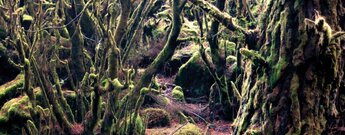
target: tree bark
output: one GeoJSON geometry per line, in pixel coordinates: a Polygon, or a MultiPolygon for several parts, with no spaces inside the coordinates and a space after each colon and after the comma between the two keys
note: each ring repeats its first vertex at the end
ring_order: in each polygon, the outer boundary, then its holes
{"type": "MultiPolygon", "coordinates": [[[[219,110],[219,107],[224,108],[222,112],[217,113],[216,115],[221,115],[222,117],[229,118],[229,116],[234,116],[230,114],[229,113],[230,107],[231,105],[229,91],[228,86],[226,80],[225,73],[226,67],[225,56],[222,56],[220,51],[218,37],[218,32],[220,25],[219,21],[215,20],[211,23],[211,28],[209,32],[208,31],[207,39],[210,46],[211,52],[212,61],[216,68],[215,79],[219,79],[219,81],[215,80],[215,82],[221,83],[216,85],[219,87],[220,93],[221,94],[216,94],[217,96],[210,100],[216,100],[214,101],[210,101],[210,109],[211,111],[215,111],[219,110]],[[217,99],[221,99],[218,102],[217,99]],[[220,106],[216,105],[218,104],[222,106],[220,106]]],[[[225,6],[225,0],[217,0],[216,5],[215,5],[221,12],[224,10],[225,6]]],[[[215,91],[213,92],[210,93],[219,93],[215,91]]],[[[215,90],[217,89],[212,89],[215,90]]]]}
{"type": "Polygon", "coordinates": [[[251,55],[257,57],[254,59],[245,61],[245,74],[243,79],[241,107],[238,112],[238,115],[234,123],[235,127],[235,134],[255,133],[268,134],[324,134],[331,133],[329,127],[334,123],[335,119],[344,118],[344,112],[339,113],[339,104],[337,104],[337,97],[343,96],[338,93],[344,89],[340,87],[344,80],[343,74],[344,72],[344,56],[340,47],[345,43],[333,38],[334,33],[344,28],[344,26],[336,27],[345,22],[341,18],[345,14],[338,11],[344,10],[341,0],[336,0],[324,1],[320,0],[308,1],[299,0],[295,1],[275,0],[268,1],[265,12],[261,15],[260,26],[259,25],[261,35],[257,43],[260,48],[257,54],[248,54],[253,52],[247,52],[242,48],[242,54],[246,56],[251,55]],[[263,58],[261,61],[267,62],[267,66],[255,63],[256,58],[263,58]],[[305,24],[306,17],[313,21],[314,24],[305,24]],[[316,10],[325,17],[324,23],[320,23],[323,18],[322,16],[317,16],[316,10]]]}
{"type": "MultiPolygon", "coordinates": [[[[121,63],[120,60],[120,47],[121,39],[123,38],[127,28],[130,13],[131,1],[127,0],[120,0],[121,8],[120,20],[119,20],[115,33],[114,37],[110,37],[113,35],[109,34],[108,37],[111,38],[107,40],[110,42],[111,47],[110,54],[108,60],[108,74],[111,79],[115,79],[118,75],[121,63]],[[114,41],[112,41],[112,38],[114,38],[114,41]]],[[[113,123],[114,118],[113,111],[117,111],[112,109],[117,107],[115,103],[118,93],[110,92],[108,94],[107,104],[103,118],[101,130],[103,134],[110,134],[113,123]]]]}
{"type": "Polygon", "coordinates": [[[189,1],[198,6],[207,13],[211,15],[214,18],[221,23],[226,27],[231,30],[237,30],[245,34],[249,34],[249,33],[246,29],[241,27],[234,23],[233,19],[234,19],[233,17],[229,15],[224,12],[220,11],[218,8],[207,2],[203,0],[189,0],[189,1]]]}
{"type": "MultiPolygon", "coordinates": [[[[180,16],[181,11],[182,11],[185,4],[185,1],[175,0],[173,0],[172,4],[173,8],[173,14],[172,27],[168,37],[168,39],[163,49],[158,55],[152,63],[148,66],[138,82],[135,87],[132,93],[131,100],[129,101],[136,101],[139,97],[141,88],[146,87],[151,83],[152,78],[157,72],[160,69],[164,66],[165,62],[169,60],[172,56],[173,55],[175,50],[178,45],[177,39],[180,33],[182,25],[182,22],[180,16]]],[[[130,106],[135,106],[133,105],[132,105],[130,106]]]]}

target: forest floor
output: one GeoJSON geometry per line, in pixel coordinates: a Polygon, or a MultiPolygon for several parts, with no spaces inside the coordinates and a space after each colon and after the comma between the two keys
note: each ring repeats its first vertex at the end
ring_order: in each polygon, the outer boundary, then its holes
{"type": "MultiPolygon", "coordinates": [[[[150,129],[146,129],[146,135],[170,135],[177,131],[180,127],[184,126],[184,124],[180,124],[176,121],[173,120],[170,127],[154,128],[150,129]]],[[[213,123],[216,126],[212,128],[208,131],[211,135],[229,135],[230,133],[230,124],[231,123],[220,120],[213,123]]],[[[197,123],[196,125],[201,129],[203,133],[208,132],[205,130],[208,130],[207,125],[203,123],[197,123]]]]}
{"type": "MultiPolygon", "coordinates": [[[[207,133],[207,135],[227,135],[231,134],[231,122],[223,120],[216,120],[212,122],[209,121],[209,113],[210,113],[207,106],[207,103],[182,103],[173,99],[171,96],[171,90],[173,87],[169,87],[164,91],[164,95],[170,99],[170,107],[168,106],[162,107],[164,106],[159,106],[158,107],[166,110],[170,113],[172,117],[170,126],[164,127],[160,127],[150,128],[146,129],[146,135],[171,135],[175,133],[178,129],[182,128],[185,124],[179,122],[179,117],[175,115],[177,114],[170,108],[179,108],[185,112],[192,117],[195,122],[195,125],[199,127],[202,133],[207,133]]],[[[158,78],[158,83],[163,84],[169,84],[173,85],[173,81],[175,77],[176,76],[168,77],[164,77],[163,75],[159,75],[158,78]]],[[[157,107],[157,106],[151,106],[153,107],[157,107]]]]}

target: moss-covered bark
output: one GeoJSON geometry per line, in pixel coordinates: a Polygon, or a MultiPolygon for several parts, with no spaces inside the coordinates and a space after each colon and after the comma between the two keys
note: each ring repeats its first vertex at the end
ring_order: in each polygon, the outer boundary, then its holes
{"type": "MultiPolygon", "coordinates": [[[[76,24],[69,25],[68,29],[70,38],[72,44],[71,53],[71,65],[72,73],[76,80],[77,81],[81,81],[83,76],[85,72],[84,61],[84,56],[83,52],[84,44],[84,39],[82,36],[81,30],[80,26],[76,24]]],[[[71,16],[73,17],[67,17],[70,18],[66,20],[70,21],[75,17],[71,16]]]]}
{"type": "MultiPolygon", "coordinates": [[[[120,20],[119,21],[117,25],[114,37],[112,37],[112,33],[108,35],[110,39],[108,39],[111,45],[109,58],[108,59],[108,75],[111,79],[115,79],[118,75],[120,71],[121,65],[121,50],[120,52],[121,44],[121,40],[125,35],[127,28],[131,10],[131,1],[125,0],[120,0],[121,8],[120,20]]],[[[108,134],[112,131],[111,130],[113,124],[114,118],[114,113],[112,112],[117,111],[113,108],[117,108],[117,102],[116,102],[118,97],[119,91],[114,91],[116,92],[109,92],[108,95],[107,105],[103,118],[101,130],[103,133],[108,134]]]]}
{"type": "Polygon", "coordinates": [[[344,43],[337,40],[332,40],[335,42],[329,42],[332,37],[328,36],[344,28],[337,27],[339,23],[343,23],[338,19],[342,14],[335,11],[339,9],[344,9],[344,6],[335,6],[341,2],[338,0],[326,1],[296,1],[272,0],[267,2],[266,11],[261,15],[259,28],[261,35],[257,43],[260,48],[258,52],[242,49],[241,53],[250,60],[260,64],[250,64],[250,68],[245,68],[245,75],[243,79],[242,96],[241,106],[234,124],[235,128],[235,134],[253,133],[270,134],[320,134],[329,133],[330,129],[328,128],[333,121],[344,116],[338,113],[336,99],[341,88],[339,84],[344,80],[343,74],[340,70],[343,66],[341,54],[343,50],[338,47],[344,43]],[[311,19],[313,23],[305,23],[311,19]],[[323,16],[318,16],[318,12],[323,16]]]}
{"type": "Polygon", "coordinates": [[[119,21],[117,24],[117,26],[115,32],[114,37],[112,37],[113,35],[109,33],[108,36],[109,39],[107,40],[111,40],[113,41],[109,41],[111,47],[110,51],[110,55],[108,59],[108,74],[110,78],[114,79],[117,75],[119,71],[118,70],[120,69],[118,69],[121,63],[121,56],[120,58],[121,53],[120,49],[124,49],[120,46],[121,44],[121,40],[126,32],[130,15],[131,9],[130,10],[131,4],[131,2],[126,0],[120,0],[121,8],[120,20],[119,21]]]}
{"type": "Polygon", "coordinates": [[[234,20],[234,18],[226,13],[223,12],[216,7],[209,3],[203,0],[189,0],[189,1],[198,6],[213,17],[218,21],[224,25],[226,27],[231,30],[238,30],[244,33],[250,34],[249,33],[246,29],[245,29],[241,27],[234,23],[233,18],[234,20]]]}
{"type": "Polygon", "coordinates": [[[145,87],[149,85],[153,76],[157,73],[157,71],[163,67],[164,63],[168,61],[172,56],[178,44],[177,39],[180,33],[182,25],[180,14],[183,9],[185,2],[180,2],[180,0],[175,0],[172,2],[173,12],[172,27],[168,37],[168,39],[163,49],[158,55],[152,63],[148,66],[138,82],[135,87],[132,94],[132,99],[137,99],[140,92],[141,88],[145,87]]]}
{"type": "Polygon", "coordinates": [[[19,74],[15,79],[0,86],[0,106],[1,106],[7,101],[19,95],[20,94],[19,89],[23,87],[24,81],[24,76],[23,74],[19,74]]]}
{"type": "Polygon", "coordinates": [[[120,45],[123,49],[124,50],[122,54],[122,58],[121,60],[123,64],[127,59],[127,58],[133,47],[135,41],[135,37],[137,36],[140,25],[141,27],[143,23],[154,3],[153,0],[149,1],[147,0],[143,0],[138,7],[134,12],[135,14],[132,15],[132,22],[129,28],[122,39],[120,45]]]}
{"type": "MultiPolygon", "coordinates": [[[[221,113],[220,115],[226,116],[232,116],[229,112],[231,104],[230,99],[230,98],[233,94],[230,95],[225,74],[226,68],[226,60],[224,55],[221,51],[218,39],[218,30],[220,26],[220,22],[218,20],[214,20],[211,25],[211,28],[209,32],[208,31],[207,39],[210,46],[212,61],[216,68],[215,67],[214,75],[215,73],[214,79],[219,79],[217,80],[219,81],[215,80],[219,89],[220,94],[217,94],[217,96],[210,100],[215,100],[220,99],[220,101],[209,101],[211,104],[211,109],[212,111],[216,111],[219,106],[216,106],[216,104],[222,104],[222,108],[227,111],[221,113]]],[[[221,13],[224,10],[225,6],[225,1],[223,0],[218,0],[215,5],[221,13]]],[[[214,91],[213,93],[218,93],[218,91],[214,91]]]]}

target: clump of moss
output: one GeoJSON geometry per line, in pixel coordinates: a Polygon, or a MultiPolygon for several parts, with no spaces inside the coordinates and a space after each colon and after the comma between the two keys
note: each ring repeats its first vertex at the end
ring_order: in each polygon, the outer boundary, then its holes
{"type": "Polygon", "coordinates": [[[162,97],[162,101],[163,105],[167,105],[171,103],[170,99],[166,97],[162,97]]]}
{"type": "Polygon", "coordinates": [[[235,53],[236,49],[235,50],[236,46],[236,43],[232,42],[228,40],[220,39],[219,43],[219,47],[222,53],[226,51],[228,54],[232,54],[235,53]]]}
{"type": "Polygon", "coordinates": [[[30,112],[33,109],[29,100],[28,96],[19,96],[21,97],[11,99],[11,100],[5,103],[2,107],[0,111],[0,131],[5,131],[11,134],[20,134],[21,132],[22,127],[26,125],[27,120],[31,119],[31,115],[30,112]]]}
{"type": "Polygon", "coordinates": [[[195,125],[190,123],[187,124],[175,132],[173,135],[202,135],[202,133],[200,129],[195,125]]]}
{"type": "Polygon", "coordinates": [[[174,89],[172,91],[172,97],[178,101],[184,101],[184,94],[181,87],[179,86],[178,86],[174,87],[174,89]]]}
{"type": "Polygon", "coordinates": [[[24,82],[24,76],[23,74],[19,74],[15,79],[5,84],[0,86],[0,106],[1,106],[7,101],[12,98],[16,96],[18,96],[19,92],[18,89],[22,87],[24,82]]]}
{"type": "Polygon", "coordinates": [[[162,109],[156,108],[146,108],[142,113],[142,115],[147,123],[147,127],[150,128],[157,127],[161,127],[170,126],[170,117],[169,113],[162,109]]]}
{"type": "Polygon", "coordinates": [[[241,48],[240,51],[241,54],[252,60],[258,60],[259,62],[261,61],[266,62],[264,57],[256,51],[247,49],[245,48],[241,48]]]}
{"type": "Polygon", "coordinates": [[[21,97],[15,98],[5,103],[3,107],[1,108],[0,113],[0,123],[3,122],[7,122],[11,117],[22,118],[30,118],[30,116],[28,104],[30,103],[27,96],[23,96],[25,97],[21,97]]]}
{"type": "Polygon", "coordinates": [[[251,128],[247,130],[244,134],[257,135],[263,134],[261,133],[263,132],[259,129],[253,128],[251,128]]]}

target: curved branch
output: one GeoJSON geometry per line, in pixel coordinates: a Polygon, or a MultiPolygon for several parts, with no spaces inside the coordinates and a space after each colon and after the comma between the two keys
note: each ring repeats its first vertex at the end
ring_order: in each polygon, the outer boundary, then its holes
{"type": "Polygon", "coordinates": [[[233,17],[229,15],[228,14],[221,11],[216,7],[209,3],[203,0],[189,0],[189,1],[198,6],[207,13],[211,15],[213,17],[218,21],[221,23],[230,30],[235,31],[237,30],[240,31],[246,35],[249,35],[250,33],[249,31],[244,28],[243,28],[239,26],[233,22],[233,17]]]}

